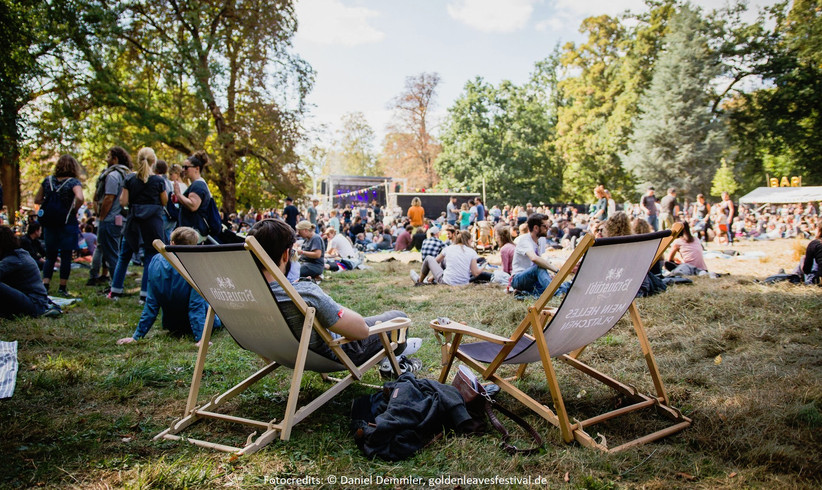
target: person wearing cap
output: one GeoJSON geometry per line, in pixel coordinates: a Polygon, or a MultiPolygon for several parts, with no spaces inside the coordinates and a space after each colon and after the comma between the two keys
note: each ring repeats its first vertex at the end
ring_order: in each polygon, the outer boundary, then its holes
{"type": "Polygon", "coordinates": [[[315,277],[319,276],[323,273],[324,267],[325,245],[320,235],[314,232],[314,226],[308,220],[303,220],[296,224],[297,235],[304,240],[302,246],[297,251],[301,268],[300,271],[300,277],[315,277]]]}
{"type": "Polygon", "coordinates": [[[208,160],[206,152],[201,150],[189,157],[183,165],[183,176],[192,183],[183,191],[179,181],[174,181],[174,193],[180,206],[180,211],[178,223],[178,227],[184,226],[193,228],[202,236],[208,235],[208,226],[205,214],[206,206],[211,195],[206,182],[201,175],[202,171],[208,160]]]}
{"type": "Polygon", "coordinates": [[[640,202],[640,206],[645,215],[648,222],[652,227],[654,231],[658,231],[659,227],[656,203],[657,200],[654,194],[655,190],[653,186],[648,187],[647,192],[642,198],[640,202]]]}
{"type": "Polygon", "coordinates": [[[293,199],[290,197],[286,197],[285,202],[285,207],[282,214],[283,218],[287,224],[293,228],[291,229],[296,229],[297,221],[299,215],[299,211],[297,207],[293,205],[293,199]]]}

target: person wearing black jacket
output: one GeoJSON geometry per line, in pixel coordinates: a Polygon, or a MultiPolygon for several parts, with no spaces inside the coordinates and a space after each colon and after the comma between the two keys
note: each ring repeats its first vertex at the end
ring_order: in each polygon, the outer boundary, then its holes
{"type": "Polygon", "coordinates": [[[45,259],[45,250],[41,241],[40,238],[42,234],[42,227],[37,221],[31,221],[28,226],[26,235],[20,238],[20,248],[27,251],[37,264],[39,269],[42,270],[45,259]]]}
{"type": "Polygon", "coordinates": [[[47,310],[49,305],[47,291],[40,277],[40,271],[35,262],[27,252],[21,248],[13,230],[3,224],[0,228],[0,318],[10,318],[16,316],[30,316],[35,317],[43,315],[47,310]]]}

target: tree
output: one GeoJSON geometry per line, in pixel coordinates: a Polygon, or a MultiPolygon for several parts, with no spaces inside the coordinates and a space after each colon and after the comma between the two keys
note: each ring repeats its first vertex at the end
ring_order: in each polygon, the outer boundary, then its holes
{"type": "Polygon", "coordinates": [[[430,115],[435,105],[436,90],[440,80],[438,73],[422,73],[418,75],[407,77],[405,83],[405,90],[391,101],[389,108],[393,109],[393,118],[388,127],[389,132],[385,139],[384,152],[385,165],[393,176],[408,177],[410,187],[432,188],[439,180],[434,167],[434,163],[441,148],[430,133],[431,126],[430,115]]]}
{"type": "Polygon", "coordinates": [[[139,0],[111,5],[97,0],[80,0],[61,4],[70,32],[69,38],[82,63],[76,85],[62,97],[51,100],[55,119],[76,120],[98,117],[108,124],[132,131],[140,144],[162,144],[186,156],[204,147],[214,159],[208,175],[222,195],[223,211],[233,212],[238,197],[237,185],[240,178],[249,200],[270,199],[300,189],[302,178],[295,147],[301,138],[301,118],[306,108],[304,100],[314,81],[310,66],[290,51],[291,39],[297,27],[291,0],[266,1],[200,0],[181,3],[174,0],[139,0]]]}
{"type": "Polygon", "coordinates": [[[710,193],[713,196],[721,196],[723,192],[728,192],[731,196],[738,190],[739,186],[737,181],[734,176],[733,167],[728,165],[727,161],[723,158],[721,161],[721,165],[717,170],[714,176],[710,193]]]}
{"type": "Polygon", "coordinates": [[[822,125],[822,62],[822,13],[817,0],[795,0],[789,10],[786,2],[775,5],[768,11],[775,26],[772,31],[765,34],[758,48],[758,58],[751,71],[761,76],[766,83],[764,87],[749,93],[739,94],[728,107],[731,134],[740,152],[739,158],[747,164],[743,167],[746,185],[750,187],[761,183],[765,172],[783,172],[787,175],[802,175],[804,184],[817,185],[822,183],[822,125]]]}
{"type": "Polygon", "coordinates": [[[640,104],[641,115],[636,123],[626,167],[634,173],[640,182],[653,184],[658,188],[677,187],[683,195],[699,193],[708,188],[725,144],[723,120],[711,110],[713,95],[709,84],[720,71],[718,54],[710,49],[705,32],[707,27],[698,12],[685,5],[672,18],[669,32],[665,38],[665,47],[655,66],[651,83],[640,104]]]}
{"type": "Polygon", "coordinates": [[[556,69],[567,73],[556,83],[557,125],[556,145],[559,156],[564,161],[563,195],[566,200],[585,202],[591,199],[592,188],[601,183],[605,184],[617,199],[635,197],[631,176],[623,167],[622,156],[627,152],[640,97],[649,84],[653,67],[673,10],[671,0],[652,5],[648,13],[626,16],[630,23],[608,16],[589,17],[583,21],[579,31],[587,33],[587,41],[578,46],[570,42],[563,47],[556,69]]]}
{"type": "Polygon", "coordinates": [[[339,137],[338,150],[345,172],[351,175],[376,176],[380,175],[378,164],[378,159],[374,147],[375,135],[362,112],[345,113],[341,120],[342,126],[338,133],[339,137]]]}
{"type": "Polygon", "coordinates": [[[543,93],[528,85],[521,88],[505,80],[497,88],[479,78],[466,83],[463,93],[449,110],[441,136],[442,150],[435,164],[436,171],[442,176],[442,186],[480,191],[484,178],[489,201],[524,202],[530,200],[551,202],[559,197],[561,185],[561,170],[557,167],[550,141],[554,138],[550,112],[543,93]]]}
{"type": "Polygon", "coordinates": [[[22,111],[38,94],[37,81],[44,71],[39,61],[55,47],[53,35],[57,26],[51,23],[50,9],[47,3],[39,0],[0,0],[0,25],[4,26],[0,32],[0,185],[2,185],[4,202],[12,217],[21,204],[20,193],[20,179],[21,129],[24,123],[22,111]]]}

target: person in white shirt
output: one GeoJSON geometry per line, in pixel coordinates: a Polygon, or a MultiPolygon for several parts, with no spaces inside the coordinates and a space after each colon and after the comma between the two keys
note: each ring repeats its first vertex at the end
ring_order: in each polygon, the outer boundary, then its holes
{"type": "Polygon", "coordinates": [[[548,271],[557,272],[547,260],[538,255],[539,245],[539,238],[547,236],[548,226],[548,219],[544,214],[534,213],[527,220],[526,224],[528,232],[520,235],[515,241],[516,248],[512,262],[512,275],[510,287],[521,292],[537,296],[541,295],[551,281],[552,276],[548,271]]]}
{"type": "Polygon", "coordinates": [[[423,264],[421,273],[414,283],[422,285],[430,271],[434,283],[452,285],[466,285],[473,279],[481,278],[483,274],[487,274],[486,280],[490,280],[490,274],[485,273],[485,267],[480,268],[477,263],[478,255],[471,246],[471,235],[469,231],[463,230],[455,234],[454,244],[446,247],[437,257],[427,256],[423,264]],[[443,261],[447,262],[448,267],[444,270],[441,266],[443,261]]]}
{"type": "Polygon", "coordinates": [[[348,239],[333,228],[328,228],[326,231],[328,242],[326,256],[331,257],[338,257],[349,260],[358,258],[358,254],[348,239]]]}

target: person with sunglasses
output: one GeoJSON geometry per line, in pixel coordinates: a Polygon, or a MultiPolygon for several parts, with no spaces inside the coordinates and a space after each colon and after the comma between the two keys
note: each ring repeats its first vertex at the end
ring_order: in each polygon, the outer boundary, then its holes
{"type": "Polygon", "coordinates": [[[205,215],[206,205],[211,197],[206,181],[202,178],[201,173],[208,160],[207,152],[200,150],[189,157],[183,165],[183,177],[189,180],[190,186],[183,191],[179,182],[174,181],[174,193],[180,205],[180,211],[178,227],[187,226],[195,229],[203,236],[208,236],[208,227],[205,215]]]}

